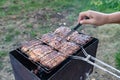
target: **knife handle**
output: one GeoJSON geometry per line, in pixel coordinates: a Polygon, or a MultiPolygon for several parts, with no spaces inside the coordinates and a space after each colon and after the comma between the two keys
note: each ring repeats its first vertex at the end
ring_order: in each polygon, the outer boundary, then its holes
{"type": "MultiPolygon", "coordinates": [[[[73,29],[73,30],[77,30],[82,24],[78,23],[73,29]]],[[[85,16],[84,20],[85,19],[89,19],[89,17],[85,16]]]]}
{"type": "Polygon", "coordinates": [[[91,19],[87,16],[85,16],[84,19],[91,19]]]}
{"type": "Polygon", "coordinates": [[[73,29],[73,30],[77,30],[82,24],[78,23],[73,29]]]}

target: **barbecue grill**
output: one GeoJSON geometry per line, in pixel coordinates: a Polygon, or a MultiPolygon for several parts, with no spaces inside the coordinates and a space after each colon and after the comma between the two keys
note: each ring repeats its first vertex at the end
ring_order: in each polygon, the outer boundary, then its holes
{"type": "MultiPolygon", "coordinates": [[[[47,39],[44,37],[42,42],[41,38],[36,40],[40,40],[33,44],[33,45],[26,48],[25,47],[20,47],[10,52],[10,58],[16,80],[86,80],[92,72],[94,66],[118,78],[120,78],[116,73],[119,73],[120,75],[120,71],[113,67],[101,61],[96,58],[96,54],[98,43],[98,39],[97,39],[93,37],[89,37],[89,39],[88,41],[86,36],[85,40],[86,38],[86,42],[82,42],[85,44],[79,43],[75,43],[73,47],[69,45],[69,47],[65,46],[64,48],[65,43],[60,47],[64,47],[63,48],[57,49],[51,45],[44,41],[47,39]],[[36,61],[36,59],[34,58],[38,58],[40,60],[49,54],[47,52],[50,54],[50,51],[55,52],[61,52],[59,53],[60,54],[56,53],[49,56],[53,56],[49,58],[51,58],[53,58],[48,60],[44,63],[51,64],[52,66],[52,67],[49,65],[47,66],[40,62],[41,61],[36,61]],[[38,47],[38,46],[35,45],[39,45],[40,47],[41,43],[44,48],[39,48],[38,51],[31,53],[30,53],[32,48],[33,50],[35,49],[31,47],[38,47]],[[39,54],[38,57],[36,57],[33,55],[29,55],[34,53],[39,54]],[[46,51],[48,49],[45,49],[48,45],[50,50],[46,51]],[[39,49],[42,54],[41,55],[43,56],[40,56],[39,49]],[[58,65],[56,59],[61,59],[59,60],[58,61],[58,65]],[[67,50],[71,50],[72,51],[71,53],[67,50]],[[114,70],[114,72],[110,71],[110,70],[114,70]],[[46,53],[47,54],[44,54],[44,50],[46,53]],[[64,50],[62,54],[62,49],[64,50]],[[98,63],[93,63],[96,61],[98,63]],[[73,48],[75,50],[72,50],[73,48]],[[29,53],[29,54],[27,53],[28,51],[29,53]],[[65,54],[66,52],[67,54],[67,55],[65,54]],[[62,56],[61,57],[61,58],[58,57],[62,56]],[[109,70],[108,70],[107,68],[109,68],[109,70]],[[66,48],[65,50],[63,49],[66,48]],[[73,51],[76,50],[78,51],[73,51]],[[103,67],[108,67],[106,68],[103,67]],[[76,46],[77,44],[77,48],[76,46]],[[70,49],[71,47],[72,49],[70,49]],[[43,54],[42,52],[43,50],[43,54]],[[55,56],[56,54],[57,56],[55,56]],[[55,57],[53,57],[54,55],[55,57]],[[51,63],[52,60],[52,64],[51,63]]],[[[78,27],[82,25],[80,24],[79,24],[69,32],[65,35],[61,37],[64,37],[59,41],[61,45],[63,41],[72,33],[75,32],[78,27]]],[[[85,35],[81,33],[73,34],[76,35],[77,35],[78,41],[82,39],[82,37],[78,38],[78,35],[80,34],[85,36],[85,35]]],[[[64,32],[63,28],[61,28],[62,32],[64,32]]],[[[48,43],[50,39],[48,35],[48,43]]],[[[54,39],[53,42],[55,42],[54,39]]],[[[69,29],[67,30],[69,31],[69,29]]],[[[59,33],[59,30],[58,31],[59,33]]],[[[67,44],[67,41],[66,42],[67,44]]]]}
{"type": "MultiPolygon", "coordinates": [[[[15,77],[16,80],[85,80],[87,77],[86,73],[87,74],[91,74],[93,70],[93,65],[87,63],[87,62],[80,60],[74,59],[70,57],[69,57],[57,66],[55,68],[51,69],[50,70],[45,68],[45,67],[40,64],[30,60],[31,59],[28,59],[27,55],[20,50],[20,48],[17,48],[17,49],[10,52],[10,58],[14,73],[15,77]]],[[[85,45],[83,46],[87,52],[89,55],[90,53],[90,55],[95,57],[96,56],[96,52],[98,43],[98,39],[94,38],[92,40],[85,45]]],[[[76,53],[72,54],[75,56],[79,56],[84,57],[84,55],[81,50],[80,48],[76,53]]],[[[93,62],[94,62],[94,60],[90,60],[93,62]]]]}

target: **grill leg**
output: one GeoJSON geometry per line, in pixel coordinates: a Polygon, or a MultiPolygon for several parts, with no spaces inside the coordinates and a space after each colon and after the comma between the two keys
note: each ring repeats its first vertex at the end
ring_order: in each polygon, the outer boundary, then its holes
{"type": "Polygon", "coordinates": [[[81,75],[83,76],[80,76],[80,80],[87,80],[86,76],[85,75],[81,75]]]}

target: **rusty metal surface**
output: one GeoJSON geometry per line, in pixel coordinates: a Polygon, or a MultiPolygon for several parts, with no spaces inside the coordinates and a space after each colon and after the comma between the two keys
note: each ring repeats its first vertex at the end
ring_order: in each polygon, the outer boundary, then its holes
{"type": "MultiPolygon", "coordinates": [[[[24,66],[22,66],[24,65],[20,63],[15,57],[15,54],[14,57],[11,53],[10,55],[10,58],[13,70],[15,78],[15,80],[42,80],[35,75],[27,68],[24,66]]],[[[14,51],[12,53],[16,53],[14,51]]],[[[17,55],[16,54],[16,56],[17,56],[17,55]]]]}

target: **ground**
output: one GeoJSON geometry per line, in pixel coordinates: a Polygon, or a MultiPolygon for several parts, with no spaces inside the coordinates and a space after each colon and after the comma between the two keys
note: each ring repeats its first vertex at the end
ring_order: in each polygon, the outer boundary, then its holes
{"type": "MultiPolygon", "coordinates": [[[[75,20],[71,23],[72,22],[68,20],[68,18],[67,14],[69,14],[69,11],[57,12],[54,11],[48,8],[44,8],[30,13],[25,15],[25,17],[21,15],[16,15],[5,18],[0,20],[0,48],[1,52],[6,53],[10,53],[8,52],[18,47],[20,43],[20,42],[40,37],[42,34],[53,31],[54,30],[58,27],[61,26],[66,26],[71,27],[75,25],[77,21],[75,20]]],[[[106,25],[95,28],[93,26],[89,25],[84,25],[82,28],[82,32],[84,32],[86,34],[90,35],[99,39],[99,44],[97,52],[97,58],[115,67],[115,62],[114,58],[116,51],[118,51],[120,46],[119,39],[120,39],[119,36],[120,25],[116,24],[109,24],[111,25],[106,25]]],[[[6,54],[4,58],[3,55],[0,59],[0,80],[14,80],[13,72],[11,67],[10,60],[8,54],[6,54]]],[[[91,80],[118,80],[118,79],[103,71],[96,68],[95,68],[92,75],[90,76],[91,80]]]]}

